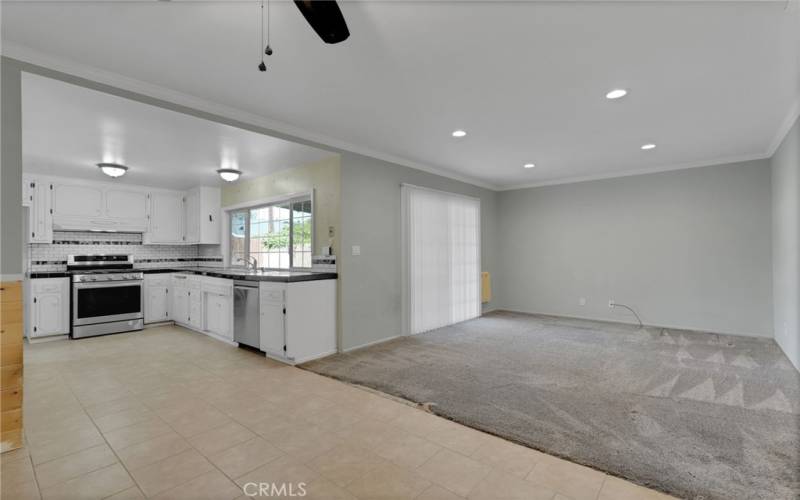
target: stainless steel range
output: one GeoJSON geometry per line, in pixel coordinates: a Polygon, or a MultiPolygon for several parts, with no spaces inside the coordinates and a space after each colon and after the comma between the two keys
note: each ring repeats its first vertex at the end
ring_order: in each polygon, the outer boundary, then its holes
{"type": "Polygon", "coordinates": [[[69,255],[66,269],[72,272],[72,338],[78,338],[143,329],[143,273],[133,271],[133,257],[129,255],[69,255]]]}

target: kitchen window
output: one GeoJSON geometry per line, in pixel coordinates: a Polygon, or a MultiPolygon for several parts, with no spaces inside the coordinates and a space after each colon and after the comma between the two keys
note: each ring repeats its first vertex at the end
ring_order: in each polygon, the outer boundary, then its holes
{"type": "Polygon", "coordinates": [[[232,266],[252,266],[273,269],[310,268],[313,245],[313,215],[311,195],[301,197],[274,203],[234,210],[230,212],[230,253],[232,266]]]}

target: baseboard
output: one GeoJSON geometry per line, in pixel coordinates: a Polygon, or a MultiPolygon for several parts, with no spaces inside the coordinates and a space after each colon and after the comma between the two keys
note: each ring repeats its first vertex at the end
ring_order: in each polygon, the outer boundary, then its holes
{"type": "Polygon", "coordinates": [[[363,344],[345,349],[340,352],[345,353],[372,346],[393,340],[401,337],[404,335],[397,335],[383,339],[381,339],[363,344]]]}
{"type": "MultiPolygon", "coordinates": [[[[574,319],[594,321],[613,324],[617,324],[638,326],[638,322],[626,321],[622,318],[616,320],[607,318],[587,316],[562,314],[558,313],[535,311],[524,311],[501,308],[497,308],[491,312],[506,312],[520,314],[547,316],[570,319],[574,319]]],[[[701,332],[719,335],[726,335],[753,338],[774,340],[774,336],[742,333],[741,332],[719,331],[710,330],[706,328],[682,325],[647,324],[647,322],[644,327],[701,332]]]]}
{"type": "Polygon", "coordinates": [[[36,344],[69,339],[69,334],[60,334],[58,335],[52,335],[41,337],[30,338],[26,337],[29,344],[36,344]]]}

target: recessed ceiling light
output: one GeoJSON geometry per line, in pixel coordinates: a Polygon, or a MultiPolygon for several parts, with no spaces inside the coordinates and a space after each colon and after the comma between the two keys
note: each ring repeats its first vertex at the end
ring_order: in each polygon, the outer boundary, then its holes
{"type": "Polygon", "coordinates": [[[128,169],[126,166],[114,163],[103,162],[96,165],[101,169],[103,173],[113,178],[119,177],[125,174],[128,169]]]}
{"type": "Polygon", "coordinates": [[[466,136],[466,132],[463,130],[456,130],[452,132],[452,136],[458,138],[460,138],[466,136]]]}
{"type": "Polygon", "coordinates": [[[536,167],[535,166],[535,164],[531,163],[526,163],[528,164],[524,164],[524,168],[528,169],[536,167]]]}
{"type": "Polygon", "coordinates": [[[656,146],[656,145],[652,143],[648,143],[641,146],[641,149],[644,150],[651,150],[657,147],[656,146]]]}
{"type": "Polygon", "coordinates": [[[627,90],[623,89],[616,89],[609,91],[606,95],[607,100],[608,99],[617,99],[623,97],[627,94],[627,90]]]}
{"type": "Polygon", "coordinates": [[[221,168],[216,171],[224,181],[231,182],[238,180],[242,172],[236,169],[226,168],[221,168]]]}

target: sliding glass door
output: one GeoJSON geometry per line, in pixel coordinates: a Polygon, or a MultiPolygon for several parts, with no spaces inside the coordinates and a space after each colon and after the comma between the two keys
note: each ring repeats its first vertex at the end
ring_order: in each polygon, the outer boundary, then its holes
{"type": "Polygon", "coordinates": [[[473,198],[403,184],[403,224],[405,255],[407,332],[419,333],[480,316],[480,200],[473,198]]]}

